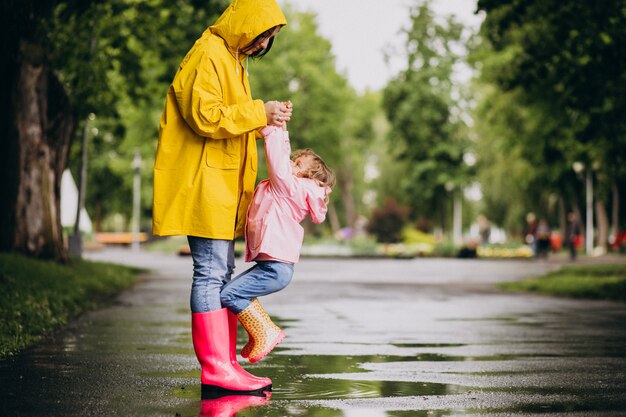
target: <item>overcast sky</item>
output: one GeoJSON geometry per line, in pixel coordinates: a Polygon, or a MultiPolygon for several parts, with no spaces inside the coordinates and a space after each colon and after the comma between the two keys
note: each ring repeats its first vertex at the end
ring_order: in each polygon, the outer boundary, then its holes
{"type": "MultiPolygon", "coordinates": [[[[336,59],[338,70],[346,74],[350,83],[357,91],[362,92],[366,89],[377,90],[385,86],[386,82],[402,68],[404,60],[398,58],[387,65],[384,60],[384,50],[401,49],[404,41],[399,31],[409,25],[409,7],[421,3],[419,0],[289,0],[296,10],[312,11],[317,14],[320,34],[331,41],[336,59]]],[[[431,0],[431,6],[438,15],[443,16],[452,14],[462,23],[477,29],[483,17],[475,14],[476,0],[431,0]]],[[[278,0],[281,5],[288,0],[278,0]]]]}

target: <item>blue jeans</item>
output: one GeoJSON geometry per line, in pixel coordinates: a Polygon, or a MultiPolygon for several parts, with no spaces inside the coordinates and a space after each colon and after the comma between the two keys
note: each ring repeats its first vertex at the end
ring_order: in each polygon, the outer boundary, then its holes
{"type": "Polygon", "coordinates": [[[232,280],[223,287],[221,293],[221,304],[237,315],[249,306],[252,298],[267,295],[284,289],[290,282],[292,278],[295,265],[287,263],[275,261],[257,261],[255,265],[232,280]]]}
{"type": "Polygon", "coordinates": [[[234,260],[234,241],[228,240],[219,240],[188,236],[188,240],[193,262],[193,281],[191,290],[190,301],[191,311],[194,313],[199,313],[218,310],[222,308],[220,300],[220,293],[222,286],[230,281],[235,267],[234,260]]]}

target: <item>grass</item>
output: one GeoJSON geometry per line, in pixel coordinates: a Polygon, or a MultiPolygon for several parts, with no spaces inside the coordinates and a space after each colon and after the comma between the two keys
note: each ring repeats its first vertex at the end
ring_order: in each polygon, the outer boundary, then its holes
{"type": "Polygon", "coordinates": [[[516,282],[499,284],[499,287],[508,290],[529,292],[575,298],[602,299],[626,302],[626,264],[614,265],[574,266],[563,267],[559,270],[539,277],[531,278],[516,282]]]}
{"type": "Polygon", "coordinates": [[[0,253],[0,358],[13,354],[39,340],[45,336],[67,324],[70,320],[85,311],[104,304],[121,290],[135,283],[141,270],[122,266],[78,260],[73,260],[65,266],[54,262],[34,259],[15,254],[0,253]]]}

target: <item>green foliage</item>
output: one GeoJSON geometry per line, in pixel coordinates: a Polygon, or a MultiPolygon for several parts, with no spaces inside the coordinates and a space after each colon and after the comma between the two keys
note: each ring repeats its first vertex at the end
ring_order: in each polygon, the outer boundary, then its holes
{"type": "Polygon", "coordinates": [[[79,15],[73,2],[59,2],[46,26],[51,45],[50,59],[68,89],[79,120],[91,113],[104,116],[115,116],[120,107],[119,101],[127,96],[134,100],[150,100],[157,96],[160,102],[181,58],[189,47],[223,6],[216,0],[200,3],[190,0],[184,0],[174,3],[163,0],[136,1],[132,0],[116,0],[105,2],[86,2],[79,15]]]}
{"type": "Polygon", "coordinates": [[[520,242],[514,241],[510,241],[503,244],[480,244],[477,248],[477,255],[482,258],[506,258],[510,259],[517,258],[530,258],[534,256],[531,247],[520,242]]]}
{"type": "Polygon", "coordinates": [[[437,257],[451,258],[457,256],[459,249],[459,247],[449,240],[444,240],[437,243],[433,249],[432,256],[437,257]]]}
{"type": "Polygon", "coordinates": [[[483,186],[483,205],[490,218],[510,231],[519,231],[524,224],[527,212],[549,213],[552,196],[559,193],[567,199],[573,199],[578,181],[567,160],[568,149],[565,148],[571,139],[568,128],[559,127],[549,112],[541,112],[520,102],[520,95],[519,91],[507,93],[490,86],[482,86],[480,103],[475,110],[475,128],[479,139],[476,145],[478,160],[477,168],[479,180],[483,186]]]}
{"type": "Polygon", "coordinates": [[[470,170],[463,163],[463,157],[470,145],[465,125],[463,121],[462,92],[452,78],[454,67],[462,61],[459,51],[466,39],[462,26],[450,18],[443,24],[436,22],[427,2],[411,10],[411,26],[406,32],[407,68],[388,84],[384,91],[383,106],[391,125],[390,138],[400,160],[404,162],[402,175],[396,178],[396,187],[404,193],[403,200],[411,206],[417,215],[424,217],[433,217],[442,212],[450,197],[446,190],[452,187],[458,189],[471,182],[470,170]]]}
{"type": "Polygon", "coordinates": [[[376,256],[380,254],[380,248],[376,241],[370,237],[364,236],[366,237],[359,237],[349,240],[350,252],[351,256],[356,257],[376,256]]]}
{"type": "Polygon", "coordinates": [[[562,108],[569,116],[576,130],[582,134],[590,124],[604,120],[615,127],[615,122],[624,127],[624,122],[612,119],[618,114],[624,114],[626,87],[623,82],[626,59],[621,49],[626,37],[626,13],[622,0],[613,0],[591,4],[583,0],[571,1],[565,3],[557,1],[482,0],[478,2],[478,8],[487,11],[484,33],[496,51],[513,50],[503,72],[493,73],[496,83],[507,89],[522,87],[533,101],[545,101],[562,108]]]}
{"type": "Polygon", "coordinates": [[[488,13],[481,29],[482,43],[473,56],[482,82],[492,86],[481,92],[476,115],[480,131],[482,166],[481,180],[491,178],[498,182],[492,192],[486,190],[488,213],[508,225],[522,222],[522,212],[532,210],[546,213],[555,195],[563,199],[569,208],[580,205],[582,188],[572,169],[573,162],[582,161],[587,168],[596,167],[596,199],[608,202],[611,184],[623,193],[626,176],[626,116],[626,56],[623,52],[623,45],[626,40],[626,10],[622,0],[612,0],[592,4],[583,0],[567,1],[479,0],[478,8],[488,13]],[[510,155],[499,156],[489,149],[506,150],[510,155]],[[508,165],[511,174],[501,182],[497,177],[504,174],[508,165]]]}
{"type": "Polygon", "coordinates": [[[532,278],[517,282],[504,283],[499,286],[506,290],[535,292],[550,295],[556,295],[565,297],[599,299],[604,299],[620,301],[626,301],[626,265],[603,265],[575,267],[564,267],[559,270],[540,277],[532,278]]]}
{"type": "Polygon", "coordinates": [[[122,289],[128,287],[136,281],[139,270],[122,266],[76,260],[67,265],[61,265],[55,262],[35,260],[15,254],[0,254],[0,357],[13,353],[33,343],[62,326],[82,312],[101,304],[122,289]]]}

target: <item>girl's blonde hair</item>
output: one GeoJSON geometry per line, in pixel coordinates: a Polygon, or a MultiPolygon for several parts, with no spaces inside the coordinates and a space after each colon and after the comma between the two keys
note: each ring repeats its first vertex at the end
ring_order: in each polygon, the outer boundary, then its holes
{"type": "Polygon", "coordinates": [[[306,173],[304,173],[303,177],[317,180],[321,185],[332,189],[334,187],[336,180],[335,175],[331,169],[330,170],[320,156],[310,149],[304,149],[296,150],[292,155],[292,161],[302,156],[311,156],[313,163],[306,173]]]}

